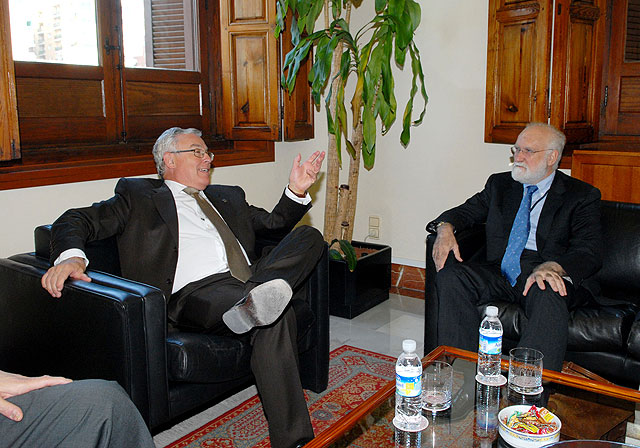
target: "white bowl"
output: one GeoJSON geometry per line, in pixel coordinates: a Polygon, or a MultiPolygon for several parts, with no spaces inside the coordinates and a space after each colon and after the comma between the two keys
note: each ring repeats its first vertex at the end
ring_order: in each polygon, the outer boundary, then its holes
{"type": "Polygon", "coordinates": [[[510,445],[517,448],[537,448],[558,441],[560,437],[561,421],[556,415],[552,414],[553,418],[552,421],[557,425],[557,429],[553,433],[539,435],[533,434],[529,434],[509,428],[506,424],[506,420],[515,412],[527,412],[531,407],[531,405],[515,405],[504,408],[498,413],[499,427],[499,435],[510,445]]]}

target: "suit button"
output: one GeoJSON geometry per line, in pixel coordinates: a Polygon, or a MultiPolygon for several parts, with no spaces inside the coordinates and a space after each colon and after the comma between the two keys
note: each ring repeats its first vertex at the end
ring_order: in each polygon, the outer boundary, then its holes
{"type": "Polygon", "coordinates": [[[172,285],[172,281],[170,278],[166,280],[166,283],[170,285],[171,283],[172,285]]]}

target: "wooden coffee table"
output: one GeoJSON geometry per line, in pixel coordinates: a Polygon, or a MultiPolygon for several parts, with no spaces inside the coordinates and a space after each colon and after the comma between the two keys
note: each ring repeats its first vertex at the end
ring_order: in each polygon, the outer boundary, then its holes
{"type": "MultiPolygon", "coordinates": [[[[511,392],[506,385],[499,387],[482,386],[475,381],[477,355],[467,351],[441,345],[422,359],[423,366],[435,360],[446,361],[454,366],[454,383],[451,409],[436,414],[426,413],[430,426],[420,433],[408,433],[394,429],[391,422],[394,415],[395,391],[395,381],[390,381],[376,393],[328,429],[316,436],[305,448],[333,446],[338,447],[390,446],[469,447],[478,446],[509,447],[498,434],[497,414],[500,409],[515,404],[533,404],[546,407],[557,415],[562,421],[561,440],[597,439],[624,442],[628,422],[634,423],[636,405],[640,400],[640,391],[618,386],[582,375],[579,368],[571,374],[548,371],[543,372],[544,393],[535,397],[527,397],[511,392]]],[[[502,360],[502,368],[505,375],[508,368],[508,361],[502,360]]]]}

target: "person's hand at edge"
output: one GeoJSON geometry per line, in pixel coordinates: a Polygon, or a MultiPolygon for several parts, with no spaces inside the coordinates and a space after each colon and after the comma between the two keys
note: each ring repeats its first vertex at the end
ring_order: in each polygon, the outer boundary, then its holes
{"type": "Polygon", "coordinates": [[[73,381],[67,378],[46,376],[38,377],[29,377],[2,371],[0,371],[0,414],[16,422],[21,421],[23,417],[23,413],[20,407],[6,400],[8,398],[24,394],[39,389],[52,386],[70,383],[73,381]]]}
{"type": "Polygon", "coordinates": [[[74,279],[90,282],[90,278],[85,272],[86,265],[84,259],[80,257],[72,257],[50,268],[43,276],[41,280],[42,287],[48,291],[53,297],[58,298],[62,296],[61,292],[64,286],[64,282],[70,277],[74,279]]]}

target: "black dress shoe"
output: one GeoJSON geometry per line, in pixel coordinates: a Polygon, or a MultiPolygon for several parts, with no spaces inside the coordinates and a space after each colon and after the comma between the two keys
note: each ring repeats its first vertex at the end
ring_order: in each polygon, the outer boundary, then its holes
{"type": "Polygon", "coordinates": [[[279,279],[275,279],[259,285],[250,291],[248,295],[235,304],[232,308],[225,312],[222,317],[224,322],[234,333],[239,334],[245,333],[255,327],[270,325],[278,319],[290,301],[293,293],[291,287],[285,280],[279,279]]]}

